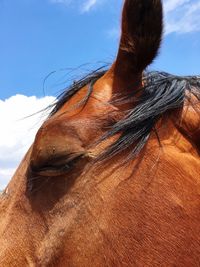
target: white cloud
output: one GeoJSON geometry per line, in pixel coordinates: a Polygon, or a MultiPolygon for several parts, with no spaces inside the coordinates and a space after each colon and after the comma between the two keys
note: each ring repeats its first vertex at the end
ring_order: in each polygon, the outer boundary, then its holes
{"type": "Polygon", "coordinates": [[[52,97],[36,98],[35,96],[29,97],[21,95],[16,95],[4,100],[0,100],[0,123],[1,127],[0,136],[0,191],[4,188],[13,174],[16,168],[30,146],[38,129],[44,120],[46,115],[45,112],[42,112],[32,116],[25,118],[25,117],[33,114],[43,109],[53,102],[56,98],[52,97]]]}

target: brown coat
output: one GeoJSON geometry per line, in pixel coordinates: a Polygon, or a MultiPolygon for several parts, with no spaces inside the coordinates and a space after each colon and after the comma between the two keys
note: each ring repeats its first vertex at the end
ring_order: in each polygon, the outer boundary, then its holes
{"type": "Polygon", "coordinates": [[[143,87],[142,73],[145,68],[155,57],[160,44],[162,29],[162,8],[159,0],[125,0],[122,22],[122,34],[118,55],[110,70],[97,81],[85,106],[76,106],[87,93],[86,85],[65,103],[44,124],[38,132],[34,142],[5,191],[0,198],[0,267],[41,266],[97,267],[108,266],[118,267],[127,266],[151,267],[158,266],[178,266],[189,267],[200,266],[200,160],[199,156],[200,138],[199,99],[192,95],[190,102],[185,98],[184,106],[171,112],[157,121],[155,126],[159,135],[159,143],[156,134],[153,130],[145,146],[135,158],[121,164],[133,146],[103,161],[96,161],[97,155],[119,138],[120,132],[91,147],[107,130],[109,126],[114,124],[125,116],[126,110],[134,108],[137,104],[130,101],[116,105],[110,101],[118,93],[126,94],[143,87]]]}

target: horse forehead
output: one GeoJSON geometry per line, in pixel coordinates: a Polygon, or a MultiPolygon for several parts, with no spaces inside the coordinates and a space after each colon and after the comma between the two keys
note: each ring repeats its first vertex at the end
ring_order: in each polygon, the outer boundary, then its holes
{"type": "Polygon", "coordinates": [[[103,100],[103,101],[97,99],[89,99],[86,105],[82,105],[78,106],[79,102],[75,104],[69,106],[67,102],[58,112],[47,120],[40,129],[36,137],[40,137],[45,138],[46,134],[54,137],[63,136],[68,137],[66,136],[82,139],[86,142],[88,137],[92,138],[96,133],[97,128],[99,131],[105,127],[112,124],[120,119],[123,115],[116,107],[103,100]]]}
{"type": "Polygon", "coordinates": [[[85,148],[90,145],[92,141],[98,139],[102,135],[106,128],[118,119],[117,114],[114,108],[110,107],[98,108],[98,106],[94,107],[92,112],[93,103],[92,103],[79,112],[77,110],[75,114],[70,114],[66,108],[66,112],[59,112],[48,119],[42,126],[39,130],[36,136],[33,147],[33,151],[32,156],[35,155],[38,159],[38,155],[41,154],[43,159],[50,154],[62,153],[66,154],[67,152],[71,153],[81,151],[85,148]]]}
{"type": "Polygon", "coordinates": [[[71,141],[71,142],[77,140],[77,142],[80,141],[87,141],[88,137],[91,137],[96,128],[101,128],[101,124],[97,122],[97,119],[90,117],[92,118],[80,116],[74,116],[70,118],[64,116],[62,117],[56,117],[49,120],[40,128],[36,136],[36,141],[45,142],[54,142],[54,140],[57,145],[60,142],[66,141],[68,139],[72,140],[71,141]]]}
{"type": "Polygon", "coordinates": [[[56,116],[58,117],[53,117],[46,121],[43,125],[39,130],[37,136],[37,137],[40,136],[43,138],[48,135],[53,136],[60,136],[64,135],[64,136],[68,135],[72,137],[73,136],[77,136],[79,132],[89,126],[89,124],[90,120],[88,118],[84,118],[84,119],[79,116],[79,117],[75,116],[71,117],[61,116],[56,116]],[[80,127],[84,125],[85,126],[84,128],[80,127]]]}

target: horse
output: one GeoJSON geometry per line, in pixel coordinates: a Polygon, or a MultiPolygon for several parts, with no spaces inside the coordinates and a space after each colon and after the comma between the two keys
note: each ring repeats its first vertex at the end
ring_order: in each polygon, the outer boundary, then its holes
{"type": "Polygon", "coordinates": [[[163,19],[162,2],[158,0],[125,0],[122,13],[121,37],[116,58],[111,67],[96,70],[77,81],[61,94],[44,123],[37,133],[33,144],[28,151],[9,184],[0,198],[0,267],[39,266],[99,267],[106,266],[122,267],[127,266],[164,266],[200,266],[200,137],[200,77],[196,76],[181,77],[163,72],[147,72],[146,68],[155,59],[160,47],[163,31],[163,19]]]}

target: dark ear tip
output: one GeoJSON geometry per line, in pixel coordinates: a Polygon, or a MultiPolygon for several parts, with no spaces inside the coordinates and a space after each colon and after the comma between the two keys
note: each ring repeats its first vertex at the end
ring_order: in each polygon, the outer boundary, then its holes
{"type": "Polygon", "coordinates": [[[125,0],[124,4],[122,16],[122,32],[119,53],[120,49],[127,52],[130,56],[132,55],[136,70],[140,71],[147,67],[153,60],[156,56],[161,43],[163,27],[163,13],[162,4],[161,0],[125,0]]]}
{"type": "Polygon", "coordinates": [[[139,28],[143,29],[144,33],[145,33],[146,28],[144,27],[153,27],[157,28],[162,26],[163,13],[162,2],[159,0],[126,0],[124,4],[123,12],[122,17],[122,25],[128,28],[128,29],[125,28],[121,29],[125,31],[129,29],[133,31],[138,29],[139,28]]]}

